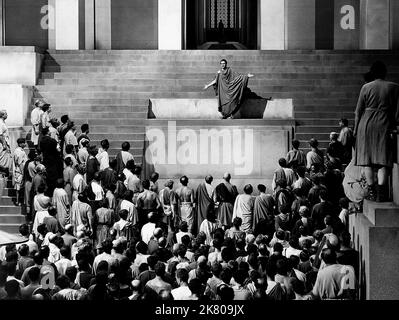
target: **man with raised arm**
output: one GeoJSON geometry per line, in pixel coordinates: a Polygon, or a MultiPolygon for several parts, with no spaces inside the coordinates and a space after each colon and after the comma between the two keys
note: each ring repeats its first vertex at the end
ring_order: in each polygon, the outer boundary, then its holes
{"type": "Polygon", "coordinates": [[[214,80],[208,84],[204,86],[204,90],[208,89],[210,86],[214,86],[215,91],[218,98],[218,111],[222,113],[222,119],[232,118],[235,113],[239,110],[243,97],[245,89],[248,83],[248,79],[255,75],[249,73],[246,75],[239,74],[235,72],[229,67],[227,67],[227,60],[223,59],[220,62],[221,69],[218,71],[214,80]]]}

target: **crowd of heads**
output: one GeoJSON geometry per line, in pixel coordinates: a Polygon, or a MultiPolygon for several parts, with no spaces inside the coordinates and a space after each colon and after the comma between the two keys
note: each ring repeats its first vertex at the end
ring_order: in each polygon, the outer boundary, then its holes
{"type": "MultiPolygon", "coordinates": [[[[244,185],[241,195],[235,194],[231,208],[242,194],[246,196],[250,205],[247,216],[235,213],[226,220],[221,218],[223,203],[217,187],[212,187],[213,177],[207,174],[203,182],[209,187],[211,200],[203,224],[196,226],[201,199],[187,176],[182,176],[177,182],[169,179],[159,187],[159,173],[151,172],[146,180],[130,151],[130,142],[123,142],[115,159],[109,156],[110,143],[107,139],[101,140],[99,149],[89,137],[89,125],[83,124],[79,136],[75,125],[66,115],[59,121],[52,119],[49,123],[56,131],[59,154],[63,162],[63,176],[57,178],[53,188],[49,188],[46,160],[46,152],[43,148],[31,149],[27,155],[22,186],[34,188],[27,193],[22,188],[21,201],[28,210],[27,223],[20,226],[20,234],[28,240],[23,244],[0,247],[0,299],[104,300],[243,300],[279,300],[324,299],[322,284],[318,283],[319,273],[332,265],[352,266],[356,276],[358,271],[356,251],[351,248],[351,237],[349,231],[349,202],[342,187],[343,171],[348,162],[339,133],[331,133],[326,153],[320,150],[316,138],[309,141],[310,152],[306,154],[302,151],[298,139],[292,142],[293,149],[277,162],[272,185],[259,184],[254,187],[250,184],[244,185]],[[183,216],[188,202],[193,221],[183,216]],[[248,225],[255,215],[259,216],[257,222],[248,225]],[[266,201],[264,207],[259,206],[257,200],[266,201]],[[69,130],[76,140],[66,136],[69,130]],[[192,196],[183,201],[183,194],[192,196]]],[[[230,185],[235,179],[228,172],[221,177],[221,184],[230,185]]],[[[333,298],[348,298],[339,290],[333,298]]],[[[42,136],[48,135],[51,130],[47,127],[42,129],[42,136]]],[[[339,121],[343,129],[348,126],[347,120],[339,121]]],[[[26,140],[18,139],[18,145],[23,148],[26,140]]]]}

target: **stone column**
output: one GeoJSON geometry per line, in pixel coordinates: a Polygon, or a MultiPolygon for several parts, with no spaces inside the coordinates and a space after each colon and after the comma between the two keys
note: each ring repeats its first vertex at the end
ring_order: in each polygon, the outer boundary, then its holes
{"type": "Polygon", "coordinates": [[[258,50],[284,50],[285,40],[285,0],[258,0],[258,50]]]}
{"type": "Polygon", "coordinates": [[[360,14],[361,18],[360,23],[360,49],[368,49],[372,50],[379,49],[390,49],[390,0],[360,0],[360,14]]]}
{"type": "Polygon", "coordinates": [[[182,50],[182,0],[158,0],[158,50],[182,50]]]}
{"type": "Polygon", "coordinates": [[[95,49],[111,49],[111,0],[96,0],[95,3],[95,49]]]}
{"type": "Polygon", "coordinates": [[[93,23],[93,5],[89,6],[94,0],[49,0],[49,49],[66,50],[78,50],[93,47],[93,28],[89,23],[93,23]],[[88,22],[85,18],[89,18],[88,22]]]}
{"type": "Polygon", "coordinates": [[[399,1],[395,0],[391,1],[390,2],[390,11],[391,17],[390,15],[391,26],[390,24],[391,35],[390,40],[391,44],[390,49],[398,50],[399,48],[399,1]]]}
{"type": "Polygon", "coordinates": [[[335,0],[334,13],[334,49],[339,50],[346,49],[350,49],[355,50],[359,49],[360,21],[360,11],[359,0],[335,0]]]}
{"type": "Polygon", "coordinates": [[[55,48],[58,50],[79,50],[79,0],[55,0],[55,48]]]}
{"type": "Polygon", "coordinates": [[[5,42],[4,35],[4,22],[5,22],[3,18],[4,12],[4,0],[0,0],[0,46],[3,46],[5,42]]]}
{"type": "Polygon", "coordinates": [[[285,0],[285,49],[315,49],[315,37],[316,33],[315,29],[316,27],[315,23],[316,9],[315,0],[285,0]]]}
{"type": "Polygon", "coordinates": [[[84,0],[85,9],[84,13],[84,17],[85,25],[84,23],[85,33],[85,49],[88,50],[93,50],[95,47],[95,22],[94,9],[95,0],[84,0]]]}

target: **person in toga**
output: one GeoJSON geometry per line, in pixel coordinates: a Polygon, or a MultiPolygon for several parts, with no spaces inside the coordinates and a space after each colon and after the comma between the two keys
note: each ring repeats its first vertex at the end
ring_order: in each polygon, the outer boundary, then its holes
{"type": "Polygon", "coordinates": [[[387,72],[386,66],[383,62],[377,61],[371,67],[371,72],[375,80],[364,85],[361,89],[355,113],[355,122],[354,133],[356,138],[355,159],[355,165],[364,167],[368,188],[368,200],[375,200],[380,202],[388,200],[388,174],[393,165],[393,153],[394,147],[391,135],[392,131],[395,130],[399,120],[399,85],[385,80],[387,72]],[[375,185],[374,171],[378,169],[378,185],[375,185]]]}
{"type": "Polygon", "coordinates": [[[188,186],[189,179],[185,176],[181,176],[180,181],[182,187],[178,188],[176,191],[180,213],[180,219],[187,222],[188,226],[188,232],[192,232],[192,229],[194,225],[195,220],[194,201],[194,197],[195,193],[194,190],[189,187],[188,186]]]}
{"type": "Polygon", "coordinates": [[[237,187],[230,183],[231,177],[230,173],[225,173],[223,177],[223,182],[218,185],[215,190],[216,196],[216,201],[218,205],[218,219],[222,225],[227,227],[231,227],[232,223],[232,219],[235,200],[238,195],[237,187]]]}
{"type": "Polygon", "coordinates": [[[229,67],[227,67],[227,60],[223,59],[220,62],[221,69],[218,71],[214,80],[208,84],[204,86],[204,90],[208,89],[210,86],[214,86],[215,91],[218,98],[218,111],[222,113],[222,119],[233,118],[234,114],[239,110],[243,97],[245,89],[248,83],[248,79],[255,76],[249,73],[246,75],[239,74],[235,72],[229,67]]]}
{"type": "Polygon", "coordinates": [[[195,200],[196,198],[197,216],[197,227],[196,231],[199,230],[202,223],[207,217],[207,213],[210,209],[214,210],[214,206],[215,206],[214,202],[215,195],[213,186],[211,184],[213,180],[213,176],[207,175],[204,182],[200,183],[196,191],[196,195],[195,200]]]}

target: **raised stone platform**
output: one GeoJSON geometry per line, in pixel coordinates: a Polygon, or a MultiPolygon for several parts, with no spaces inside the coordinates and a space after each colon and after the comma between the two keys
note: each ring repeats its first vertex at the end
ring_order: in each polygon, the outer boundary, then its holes
{"type": "Polygon", "coordinates": [[[256,185],[260,183],[270,186],[272,177],[279,158],[286,155],[292,138],[294,124],[293,120],[208,120],[168,120],[148,119],[144,130],[146,131],[144,165],[146,176],[155,171],[163,178],[170,178],[176,181],[183,175],[188,175],[191,186],[197,186],[209,174],[213,176],[217,184],[225,172],[230,172],[233,178],[233,182],[241,192],[245,184],[251,183],[256,191],[256,185]]]}
{"type": "Polygon", "coordinates": [[[18,84],[34,86],[36,83],[41,71],[41,67],[44,56],[44,51],[40,48],[32,46],[0,46],[0,84],[18,84]]]}
{"type": "Polygon", "coordinates": [[[350,228],[355,247],[360,252],[360,268],[359,272],[360,276],[359,282],[360,286],[360,298],[370,300],[399,300],[399,277],[397,271],[397,267],[399,264],[399,252],[398,248],[399,238],[399,206],[389,203],[378,203],[365,200],[363,207],[363,213],[350,215],[350,228]]]}
{"type": "MultiPolygon", "coordinates": [[[[165,119],[220,119],[220,114],[218,111],[218,103],[217,99],[176,99],[170,98],[168,99],[150,99],[149,112],[148,118],[165,119]]],[[[261,99],[248,99],[243,101],[241,108],[234,116],[235,119],[243,118],[244,119],[293,119],[294,117],[293,99],[277,99],[273,100],[261,99]]]]}
{"type": "Polygon", "coordinates": [[[33,95],[33,87],[24,85],[16,84],[0,84],[0,104],[1,108],[6,110],[8,114],[7,125],[10,126],[24,126],[26,119],[30,119],[31,104],[33,95]]]}

